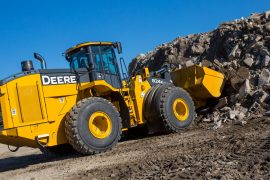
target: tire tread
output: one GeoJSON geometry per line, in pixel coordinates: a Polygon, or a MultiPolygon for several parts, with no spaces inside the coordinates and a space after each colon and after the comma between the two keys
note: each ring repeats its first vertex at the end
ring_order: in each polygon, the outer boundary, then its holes
{"type": "Polygon", "coordinates": [[[84,155],[91,155],[100,153],[105,151],[100,151],[89,148],[91,147],[86,146],[79,134],[77,124],[77,120],[79,117],[79,113],[81,109],[86,103],[93,102],[100,102],[105,103],[111,105],[117,114],[117,116],[120,122],[120,130],[118,134],[117,140],[114,143],[110,148],[105,150],[106,151],[112,149],[117,143],[120,140],[122,131],[121,132],[122,126],[122,121],[119,113],[114,105],[109,101],[103,98],[97,97],[90,97],[77,102],[77,103],[71,110],[66,119],[65,124],[65,131],[67,140],[76,151],[84,155]]]}

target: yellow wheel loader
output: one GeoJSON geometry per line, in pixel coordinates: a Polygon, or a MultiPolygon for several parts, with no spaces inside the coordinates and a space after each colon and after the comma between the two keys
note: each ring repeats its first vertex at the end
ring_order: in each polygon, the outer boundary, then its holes
{"type": "Polygon", "coordinates": [[[65,151],[61,146],[70,145],[78,152],[85,155],[103,152],[114,147],[120,139],[122,132],[140,126],[147,126],[149,133],[162,132],[180,132],[190,126],[195,117],[195,108],[205,105],[208,98],[219,97],[223,88],[224,76],[220,73],[205,67],[195,66],[170,72],[166,79],[163,72],[160,77],[152,75],[146,67],[132,77],[128,77],[125,73],[126,69],[123,59],[117,60],[115,52],[122,53],[121,43],[103,42],[88,42],[74,46],[66,51],[65,57],[70,65],[70,69],[47,69],[45,60],[35,52],[34,57],[41,62],[41,69],[34,70],[32,61],[22,61],[22,72],[11,76],[0,81],[0,143],[17,147],[26,146],[48,151],[60,150],[65,151]]]}

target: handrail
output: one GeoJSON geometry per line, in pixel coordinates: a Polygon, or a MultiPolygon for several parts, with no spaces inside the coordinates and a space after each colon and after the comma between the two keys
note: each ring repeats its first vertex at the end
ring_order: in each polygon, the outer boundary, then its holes
{"type": "Polygon", "coordinates": [[[130,78],[127,73],[127,68],[123,57],[121,57],[120,60],[120,64],[122,75],[126,82],[127,84],[129,82],[130,78]],[[123,69],[123,65],[125,67],[123,69]],[[125,71],[124,73],[124,69],[125,68],[125,71]]]}
{"type": "Polygon", "coordinates": [[[0,85],[1,85],[7,82],[17,78],[20,77],[21,77],[25,75],[38,73],[38,71],[36,70],[31,70],[33,71],[28,71],[17,73],[7,77],[0,81],[0,85]]]}

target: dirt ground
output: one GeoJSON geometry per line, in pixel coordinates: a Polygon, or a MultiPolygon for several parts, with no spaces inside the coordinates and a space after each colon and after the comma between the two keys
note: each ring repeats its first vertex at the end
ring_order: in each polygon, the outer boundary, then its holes
{"type": "Polygon", "coordinates": [[[111,151],[102,154],[91,156],[81,156],[74,154],[55,157],[47,157],[41,154],[39,150],[27,148],[23,148],[14,154],[7,151],[6,146],[0,145],[0,179],[80,179],[184,179],[270,179],[270,118],[265,117],[249,120],[247,125],[243,126],[237,125],[225,125],[221,128],[216,130],[209,130],[204,124],[196,125],[186,132],[179,134],[144,136],[137,139],[131,139],[121,142],[111,151]]]}

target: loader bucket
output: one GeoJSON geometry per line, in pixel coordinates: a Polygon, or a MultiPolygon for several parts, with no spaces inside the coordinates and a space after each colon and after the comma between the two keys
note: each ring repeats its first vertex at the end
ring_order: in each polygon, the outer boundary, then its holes
{"type": "Polygon", "coordinates": [[[175,85],[184,89],[187,90],[192,97],[197,107],[204,106],[208,98],[216,98],[220,97],[223,89],[224,81],[224,75],[221,73],[213,70],[206,67],[203,67],[196,65],[190,67],[177,70],[173,72],[171,72],[171,76],[172,80],[175,85]]]}

